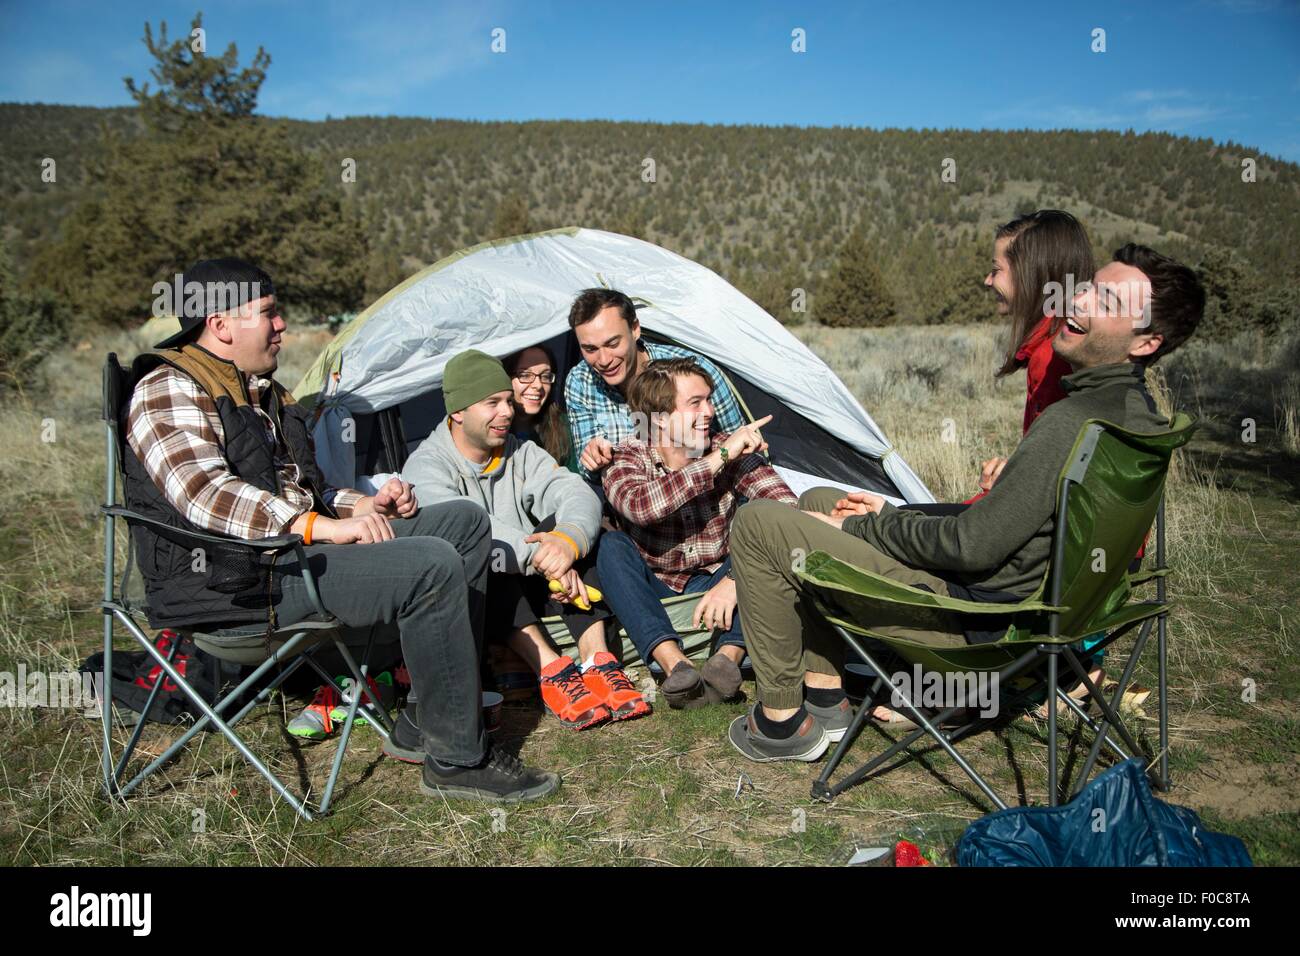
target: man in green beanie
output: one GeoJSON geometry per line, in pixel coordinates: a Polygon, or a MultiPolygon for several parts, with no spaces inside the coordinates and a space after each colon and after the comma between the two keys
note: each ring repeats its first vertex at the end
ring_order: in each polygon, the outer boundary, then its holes
{"type": "Polygon", "coordinates": [[[600,529],[601,503],[583,478],[563,467],[539,445],[511,434],[514,411],[512,381],[498,358],[470,349],[451,358],[444,369],[443,396],[448,416],[408,459],[402,474],[428,503],[465,499],[482,506],[490,515],[493,539],[488,587],[487,640],[502,638],[539,674],[543,703],[567,726],[578,730],[649,714],[650,707],[632,685],[605,644],[605,622],[612,614],[588,589],[600,590],[595,568],[595,545],[600,529]],[[539,626],[541,617],[560,614],[578,645],[579,663],[559,654],[539,626]],[[558,582],[559,592],[551,592],[551,581],[558,582]]]}

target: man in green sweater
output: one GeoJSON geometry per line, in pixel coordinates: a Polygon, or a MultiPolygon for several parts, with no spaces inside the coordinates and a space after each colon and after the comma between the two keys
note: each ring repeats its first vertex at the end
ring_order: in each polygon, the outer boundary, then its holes
{"type": "MultiPolygon", "coordinates": [[[[730,726],[729,741],[745,756],[758,761],[818,759],[831,741],[824,726],[848,710],[841,679],[843,642],[813,610],[794,571],[798,557],[819,550],[903,583],[967,600],[1013,603],[1032,594],[1047,571],[1059,476],[1084,422],[1096,417],[1142,433],[1168,428],[1145,387],[1145,368],[1181,345],[1194,331],[1204,310],[1205,292],[1192,270],[1141,245],[1125,245],[1075,297],[1053,347],[1075,370],[1061,381],[1068,396],[1047,408],[1029,429],[989,493],[958,514],[934,516],[896,508],[874,495],[819,488],[805,492],[798,511],[760,500],[742,506],[733,523],[730,544],[739,603],[757,683],[758,703],[730,726]]],[[[874,630],[940,646],[959,646],[990,638],[969,628],[959,614],[881,605],[880,619],[867,622],[874,630]]]]}

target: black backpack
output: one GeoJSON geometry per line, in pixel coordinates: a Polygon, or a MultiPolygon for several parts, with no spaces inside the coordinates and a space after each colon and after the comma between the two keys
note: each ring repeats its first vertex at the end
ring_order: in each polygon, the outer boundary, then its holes
{"type": "MultiPolygon", "coordinates": [[[[141,720],[170,724],[190,722],[202,716],[201,711],[148,653],[115,651],[113,655],[112,698],[116,706],[123,706],[141,715],[141,720]],[[164,683],[148,713],[143,713],[151,691],[160,679],[164,683]]],[[[170,630],[162,630],[154,643],[164,656],[168,654],[174,641],[179,641],[171,663],[189,685],[210,705],[242,678],[244,670],[242,666],[224,662],[199,649],[188,635],[182,637],[170,630]]],[[[95,676],[95,687],[102,687],[103,651],[90,655],[78,670],[95,676]]]]}

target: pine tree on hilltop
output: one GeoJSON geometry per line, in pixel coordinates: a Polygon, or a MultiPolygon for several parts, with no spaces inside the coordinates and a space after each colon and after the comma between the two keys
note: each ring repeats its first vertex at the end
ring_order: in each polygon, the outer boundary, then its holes
{"type": "Polygon", "coordinates": [[[193,51],[188,37],[169,42],[164,23],[156,40],[147,26],[144,42],[157,62],[152,72],[157,88],[125,81],[138,107],[145,134],[129,140],[104,133],[98,195],[82,202],[68,219],[59,238],[36,253],[33,269],[80,313],[102,322],[128,325],[146,317],[155,298],[154,283],[166,282],[196,260],[233,254],[262,266],[275,278],[278,298],[284,307],[322,314],[351,311],[362,301],[368,259],[366,238],[359,221],[343,211],[338,166],[326,170],[291,144],[285,128],[252,114],[271,58],[260,47],[250,66],[239,71],[234,43],[220,58],[193,51]]]}
{"type": "Polygon", "coordinates": [[[851,231],[841,248],[835,266],[813,306],[816,319],[824,325],[843,327],[867,327],[891,324],[897,318],[897,308],[878,267],[876,255],[859,225],[851,231]]]}

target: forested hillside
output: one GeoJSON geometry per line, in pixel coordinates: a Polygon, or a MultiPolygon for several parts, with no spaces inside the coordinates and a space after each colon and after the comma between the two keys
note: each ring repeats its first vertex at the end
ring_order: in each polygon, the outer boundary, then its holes
{"type": "MultiPolygon", "coordinates": [[[[894,303],[879,313],[907,323],[982,319],[988,312],[977,284],[987,266],[993,225],[1029,209],[1056,205],[1082,217],[1102,255],[1130,237],[1205,265],[1221,292],[1216,319],[1270,326],[1296,312],[1288,300],[1300,281],[1300,168],[1239,147],[1157,133],[816,129],[597,122],[482,123],[424,119],[360,118],[306,122],[252,118],[279,131],[310,160],[301,172],[360,224],[365,241],[350,254],[364,258],[364,290],[341,294],[343,308],[359,308],[412,271],[455,250],[497,236],[578,223],[639,236],[704,262],[787,322],[816,317],[816,298],[857,226],[856,247],[872,258],[894,303]],[[809,293],[809,315],[790,312],[790,289],[809,293]],[[1243,181],[1243,158],[1256,160],[1254,182],[1243,181]],[[348,159],[355,162],[355,181],[344,182],[348,159]]],[[[145,135],[137,110],[5,104],[0,105],[0,200],[6,241],[25,285],[49,284],[35,269],[59,267],[41,256],[79,202],[103,194],[105,145],[145,135]],[[42,182],[42,160],[57,161],[57,181],[42,182]]]]}

